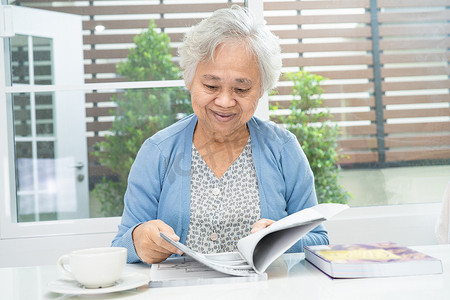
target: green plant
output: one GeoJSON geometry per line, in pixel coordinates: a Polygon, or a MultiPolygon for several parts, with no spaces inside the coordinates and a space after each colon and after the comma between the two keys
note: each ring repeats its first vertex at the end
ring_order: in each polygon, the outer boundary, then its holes
{"type": "MultiPolygon", "coordinates": [[[[128,174],[137,153],[145,139],[162,129],[177,121],[182,116],[192,112],[188,90],[181,88],[155,88],[153,89],[129,89],[120,94],[113,96],[111,100],[117,105],[115,111],[110,111],[114,118],[110,135],[106,136],[104,141],[97,143],[93,155],[98,158],[98,162],[112,171],[115,175],[114,180],[103,177],[101,182],[97,183],[93,191],[93,195],[100,203],[101,214],[105,216],[117,216],[122,214],[123,208],[123,196],[126,190],[128,174]]],[[[169,38],[165,33],[157,31],[154,22],[150,20],[149,29],[134,38],[135,47],[131,49],[127,59],[117,65],[117,73],[123,76],[130,81],[143,81],[179,79],[180,70],[172,61],[172,56],[170,52],[169,38]]]]}
{"type": "MultiPolygon", "coordinates": [[[[341,168],[336,164],[340,157],[337,151],[337,143],[338,127],[332,124],[328,121],[332,116],[327,109],[322,106],[322,97],[323,90],[319,84],[324,78],[321,76],[309,73],[305,71],[300,71],[296,73],[285,73],[285,78],[294,83],[292,93],[293,99],[289,105],[290,114],[286,116],[280,116],[279,119],[297,138],[309,161],[310,165],[315,177],[315,186],[319,204],[331,202],[340,203],[346,203],[350,195],[338,183],[338,176],[341,168]]],[[[272,106],[270,110],[277,110],[279,106],[272,106]]]]}

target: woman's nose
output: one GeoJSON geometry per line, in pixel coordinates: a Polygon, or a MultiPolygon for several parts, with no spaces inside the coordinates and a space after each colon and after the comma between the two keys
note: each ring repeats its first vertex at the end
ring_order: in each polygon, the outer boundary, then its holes
{"type": "Polygon", "coordinates": [[[236,101],[233,96],[231,92],[227,91],[223,91],[216,97],[215,101],[216,105],[223,107],[231,107],[235,105],[236,103],[236,101]]]}

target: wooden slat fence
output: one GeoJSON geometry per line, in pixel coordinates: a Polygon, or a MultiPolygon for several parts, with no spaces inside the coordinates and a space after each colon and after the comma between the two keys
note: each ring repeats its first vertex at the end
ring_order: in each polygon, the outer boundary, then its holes
{"type": "Polygon", "coordinates": [[[383,111],[383,130],[386,162],[419,160],[450,159],[450,105],[450,97],[449,93],[450,85],[449,51],[450,45],[450,1],[441,0],[433,1],[401,0],[394,1],[378,0],[379,43],[382,83],[381,83],[383,111]],[[406,57],[398,59],[402,55],[406,57]]]}
{"type": "MultiPolygon", "coordinates": [[[[340,126],[339,146],[347,157],[340,160],[341,166],[368,165],[382,166],[395,162],[450,159],[450,69],[448,64],[450,43],[450,0],[429,1],[409,0],[343,0],[339,1],[265,1],[266,22],[282,40],[285,56],[283,64],[286,71],[297,71],[301,68],[328,78],[323,83],[324,91],[324,105],[329,107],[334,116],[332,120],[340,126]]],[[[289,107],[291,85],[286,81],[278,90],[280,94],[271,98],[273,104],[278,103],[283,107],[289,107]]]]}
{"type": "MultiPolygon", "coordinates": [[[[382,166],[391,162],[426,160],[450,160],[450,154],[450,69],[448,64],[450,57],[450,0],[425,1],[421,0],[342,0],[292,1],[264,1],[265,20],[282,42],[284,71],[295,72],[301,68],[328,78],[324,83],[324,105],[330,108],[335,122],[340,126],[339,146],[347,157],[340,161],[341,165],[347,167],[370,164],[382,166]]],[[[59,1],[55,6],[51,0],[25,0],[14,2],[19,5],[29,6],[83,16],[85,71],[85,83],[125,81],[115,73],[117,62],[126,58],[128,48],[132,47],[135,34],[147,28],[149,19],[154,19],[157,27],[167,32],[174,47],[173,53],[176,57],[176,46],[182,39],[185,30],[215,10],[236,3],[243,5],[243,1],[208,1],[185,3],[181,1],[158,0],[127,3],[127,1],[59,1]],[[106,29],[102,33],[94,30],[98,24],[106,29]]],[[[89,147],[103,139],[100,133],[111,128],[111,121],[107,118],[113,106],[109,105],[112,93],[90,93],[86,95],[87,130],[89,147]]],[[[283,107],[289,106],[291,88],[289,82],[281,82],[277,96],[271,96],[271,103],[277,102],[283,107]]],[[[89,172],[91,176],[105,175],[108,171],[95,164],[91,156],[89,172]]]]}

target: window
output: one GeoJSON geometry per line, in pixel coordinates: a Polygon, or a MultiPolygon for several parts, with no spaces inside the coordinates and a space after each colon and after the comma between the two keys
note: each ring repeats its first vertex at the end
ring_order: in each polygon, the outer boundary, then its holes
{"type": "MultiPolygon", "coordinates": [[[[0,39],[0,86],[6,86],[6,93],[0,93],[0,138],[9,142],[0,146],[1,170],[0,177],[1,203],[0,237],[8,237],[116,231],[119,213],[109,208],[93,191],[104,179],[117,183],[117,174],[100,164],[94,152],[110,133],[115,119],[110,112],[118,109],[117,101],[129,91],[142,92],[183,88],[181,77],[170,80],[131,78],[117,71],[117,65],[126,58],[134,44],[134,37],[148,28],[150,19],[155,21],[156,31],[168,34],[173,62],[177,64],[176,49],[186,29],[219,8],[235,3],[252,5],[251,9],[260,11],[268,25],[281,40],[284,60],[284,72],[297,71],[301,68],[324,76],[324,105],[329,107],[342,131],[338,144],[346,156],[341,159],[341,183],[353,196],[349,205],[356,207],[439,202],[450,176],[450,132],[448,46],[448,7],[436,2],[435,7],[417,0],[397,8],[396,1],[237,1],[219,0],[203,1],[155,0],[126,2],[120,1],[40,1],[9,1],[14,7],[14,37],[0,39]],[[52,32],[68,22],[73,22],[72,26],[65,26],[62,35],[52,32]]],[[[290,100],[291,83],[282,80],[277,95],[268,97],[271,103],[279,102],[286,109],[290,100]]]]}

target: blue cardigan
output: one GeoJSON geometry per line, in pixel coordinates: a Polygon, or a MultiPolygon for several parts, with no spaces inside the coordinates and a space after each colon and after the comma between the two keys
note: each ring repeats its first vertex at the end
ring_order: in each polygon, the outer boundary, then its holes
{"type": "MultiPolygon", "coordinates": [[[[179,237],[181,243],[185,243],[190,221],[190,176],[193,135],[197,120],[196,115],[191,115],[160,131],[145,141],[138,153],[129,175],[127,189],[124,200],[124,209],[118,233],[112,242],[112,246],[120,246],[128,249],[128,263],[141,261],[135,250],[132,237],[132,233],[135,227],[150,220],[159,219],[171,226],[179,237]]],[[[306,157],[294,135],[288,131],[253,116],[247,123],[250,133],[253,158],[258,180],[261,214],[262,218],[277,220],[303,209],[317,204],[313,175],[306,157]]],[[[328,235],[324,227],[320,225],[310,232],[292,247],[288,252],[302,252],[305,245],[328,244],[328,235]]]]}

